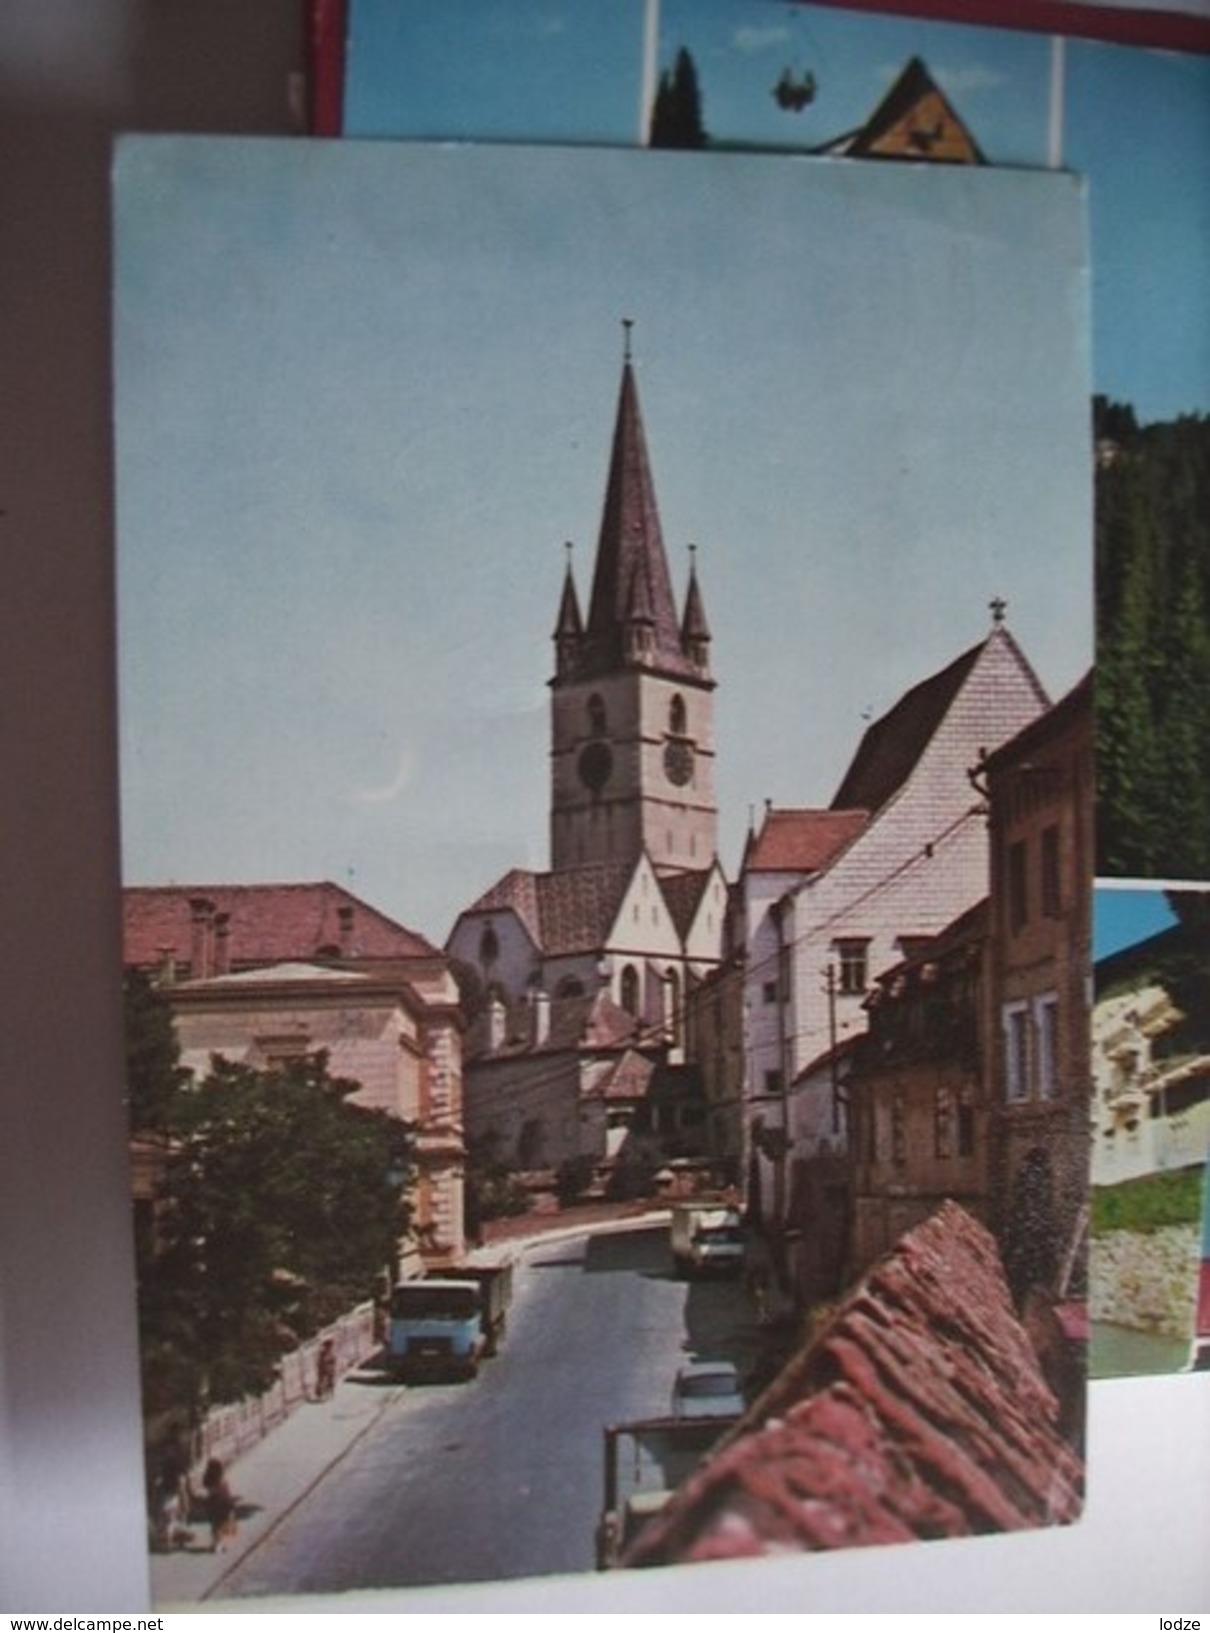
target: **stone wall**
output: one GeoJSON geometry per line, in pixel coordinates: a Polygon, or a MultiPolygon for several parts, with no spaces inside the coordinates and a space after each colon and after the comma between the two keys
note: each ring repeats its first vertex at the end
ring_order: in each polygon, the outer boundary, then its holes
{"type": "Polygon", "coordinates": [[[1198,1275],[1199,1247],[1195,1225],[1161,1227],[1149,1232],[1115,1231],[1094,1237],[1091,1244],[1089,1301],[1091,1319],[1149,1333],[1188,1338],[1192,1332],[1198,1275]]]}

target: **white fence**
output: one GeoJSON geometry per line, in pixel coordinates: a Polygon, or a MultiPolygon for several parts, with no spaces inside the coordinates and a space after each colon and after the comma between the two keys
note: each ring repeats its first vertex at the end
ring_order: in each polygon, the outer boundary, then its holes
{"type": "Polygon", "coordinates": [[[331,1338],[335,1353],[335,1372],[337,1380],[371,1354],[377,1347],[374,1304],[361,1304],[280,1360],[277,1380],[264,1394],[212,1408],[198,1429],[193,1445],[194,1463],[201,1466],[214,1456],[227,1466],[259,1442],[304,1402],[315,1397],[318,1353],[323,1340],[331,1338]]]}

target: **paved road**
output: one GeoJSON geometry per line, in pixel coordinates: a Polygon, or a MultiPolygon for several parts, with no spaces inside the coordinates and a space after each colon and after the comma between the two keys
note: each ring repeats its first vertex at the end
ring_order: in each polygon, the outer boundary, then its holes
{"type": "Polygon", "coordinates": [[[736,1283],[685,1284],[673,1279],[665,1229],[635,1229],[572,1239],[531,1249],[518,1268],[509,1332],[498,1356],[470,1383],[401,1389],[372,1432],[223,1584],[224,1597],[497,1579],[592,1569],[594,1531],[601,1499],[601,1429],[606,1422],[667,1412],[675,1368],[690,1354],[749,1361],[753,1336],[750,1311],[736,1283]]]}

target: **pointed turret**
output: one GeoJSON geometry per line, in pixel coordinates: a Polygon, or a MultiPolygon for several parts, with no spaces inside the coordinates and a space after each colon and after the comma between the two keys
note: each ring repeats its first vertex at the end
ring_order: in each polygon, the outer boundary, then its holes
{"type": "Polygon", "coordinates": [[[685,655],[702,670],[708,669],[711,634],[705,612],[704,604],[696,573],[696,547],[690,545],[690,574],[681,626],[681,644],[685,655]]]}
{"type": "Polygon", "coordinates": [[[553,636],[556,647],[556,673],[560,678],[571,674],[578,658],[583,637],[583,623],[572,569],[572,544],[566,544],[567,560],[564,583],[556,625],[553,636]]]}

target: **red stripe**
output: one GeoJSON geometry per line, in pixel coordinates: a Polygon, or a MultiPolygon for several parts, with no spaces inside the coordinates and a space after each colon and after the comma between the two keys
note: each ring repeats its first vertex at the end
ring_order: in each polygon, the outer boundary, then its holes
{"type": "Polygon", "coordinates": [[[1156,11],[1077,3],[1068,0],[1014,0],[1010,6],[1003,0],[809,0],[832,8],[887,14],[1102,40],[1121,44],[1210,53],[1210,18],[1177,11],[1156,11]]]}
{"type": "Polygon", "coordinates": [[[343,104],[346,58],[346,0],[307,0],[308,12],[310,84],[309,128],[312,136],[335,137],[343,135],[343,104]]]}

